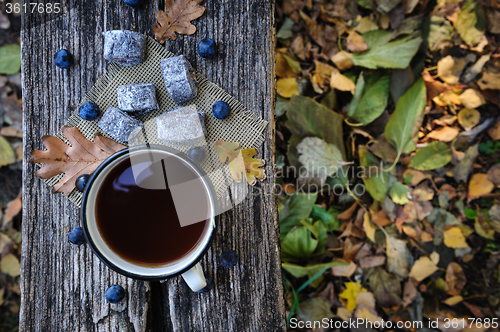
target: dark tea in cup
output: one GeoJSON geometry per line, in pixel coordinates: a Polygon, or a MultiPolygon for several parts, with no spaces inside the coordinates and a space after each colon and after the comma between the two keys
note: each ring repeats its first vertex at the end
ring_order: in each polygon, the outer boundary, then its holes
{"type": "Polygon", "coordinates": [[[168,264],[179,260],[195,248],[209,225],[210,215],[210,201],[206,186],[195,171],[184,161],[174,156],[169,156],[149,151],[134,155],[133,159],[127,158],[114,165],[102,181],[97,192],[95,203],[95,215],[97,228],[102,238],[108,247],[124,260],[134,264],[151,267],[168,264]],[[179,216],[179,202],[196,212],[198,220],[189,222],[188,226],[183,226],[179,216]],[[175,201],[171,190],[187,183],[189,187],[179,196],[178,189],[175,201]]]}

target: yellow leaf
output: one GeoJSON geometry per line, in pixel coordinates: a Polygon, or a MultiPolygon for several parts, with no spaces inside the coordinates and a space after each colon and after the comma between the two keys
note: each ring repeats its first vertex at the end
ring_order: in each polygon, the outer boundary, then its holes
{"type": "Polygon", "coordinates": [[[495,236],[494,237],[495,230],[492,228],[490,226],[486,221],[480,221],[478,216],[477,218],[476,216],[474,228],[476,232],[482,237],[487,239],[494,240],[495,236]]]}
{"type": "Polygon", "coordinates": [[[347,301],[346,309],[347,308],[351,313],[355,308],[356,310],[356,301],[357,297],[360,292],[364,292],[368,291],[364,288],[362,288],[361,284],[357,282],[346,282],[345,285],[346,287],[343,292],[339,294],[339,297],[347,301]]]}
{"type": "Polygon", "coordinates": [[[470,201],[477,198],[490,193],[494,188],[494,183],[487,178],[487,174],[479,173],[475,173],[477,174],[472,175],[469,185],[468,193],[469,195],[468,201],[470,201]]]}
{"type": "Polygon", "coordinates": [[[277,52],[276,55],[276,75],[279,77],[287,77],[287,78],[291,77],[295,77],[297,76],[295,72],[293,71],[288,62],[281,52],[277,52]]]}
{"type": "Polygon", "coordinates": [[[469,131],[479,123],[481,117],[480,112],[474,109],[465,108],[461,110],[460,110],[458,114],[458,121],[461,126],[467,131],[469,131]]]}
{"type": "Polygon", "coordinates": [[[339,70],[345,70],[351,68],[354,64],[352,60],[351,61],[352,54],[348,53],[344,51],[340,51],[333,56],[331,58],[332,61],[339,70]]]}
{"type": "Polygon", "coordinates": [[[463,234],[461,230],[457,227],[453,227],[444,231],[444,243],[447,247],[455,249],[458,248],[467,248],[469,247],[463,234]]]}
{"type": "Polygon", "coordinates": [[[435,251],[431,253],[429,257],[430,257],[431,262],[436,265],[438,264],[440,259],[440,255],[436,252],[435,251]]]}
{"type": "Polygon", "coordinates": [[[412,277],[419,282],[431,275],[438,270],[438,268],[434,262],[433,262],[429,257],[426,256],[419,258],[413,265],[409,274],[409,277],[412,277]]]}
{"type": "Polygon", "coordinates": [[[254,185],[258,180],[263,181],[266,177],[265,170],[260,168],[264,165],[264,160],[253,158],[258,152],[255,148],[250,148],[238,150],[241,147],[239,143],[235,142],[228,142],[219,140],[213,145],[218,154],[221,163],[228,163],[231,174],[234,180],[238,183],[242,181],[242,174],[244,175],[249,185],[254,185]]]}
{"type": "Polygon", "coordinates": [[[463,297],[459,295],[455,295],[457,296],[453,296],[443,301],[442,302],[450,306],[453,306],[463,301],[463,297]]]}
{"type": "Polygon", "coordinates": [[[0,265],[0,269],[2,272],[7,274],[13,277],[16,277],[20,275],[20,264],[18,258],[12,254],[8,254],[1,259],[0,265]]]}
{"type": "Polygon", "coordinates": [[[379,28],[375,21],[368,16],[362,17],[358,24],[354,29],[356,31],[362,34],[366,33],[366,32],[374,30],[378,30],[379,28]]]}
{"type": "Polygon", "coordinates": [[[500,121],[499,121],[492,127],[488,130],[488,135],[494,140],[500,140],[500,121]]]}
{"type": "Polygon", "coordinates": [[[277,93],[281,96],[285,98],[290,98],[294,95],[298,95],[298,83],[296,79],[294,78],[281,78],[277,80],[277,93]]]}
{"type": "Polygon", "coordinates": [[[340,73],[338,69],[334,69],[331,76],[330,85],[333,88],[342,91],[350,91],[353,95],[354,93],[355,87],[356,87],[354,82],[345,76],[340,73]]]}
{"type": "Polygon", "coordinates": [[[328,85],[333,71],[335,70],[335,68],[329,65],[319,61],[315,61],[315,72],[312,78],[313,82],[314,82],[320,87],[323,89],[328,85]]]}
{"type": "Polygon", "coordinates": [[[367,237],[374,242],[375,242],[375,233],[377,230],[377,228],[371,223],[370,218],[370,212],[369,214],[368,211],[364,213],[363,219],[364,219],[363,223],[363,227],[365,231],[367,237]]]}
{"type": "Polygon", "coordinates": [[[445,82],[449,84],[457,84],[459,81],[459,77],[458,77],[460,73],[464,68],[467,63],[466,60],[462,59],[455,60],[451,55],[449,55],[438,61],[437,68],[437,73],[438,77],[442,79],[445,82]]]}
{"type": "Polygon", "coordinates": [[[484,98],[477,90],[471,89],[466,89],[459,97],[459,99],[463,105],[467,108],[469,108],[473,109],[477,108],[485,103],[485,99],[484,98]]]}
{"type": "Polygon", "coordinates": [[[369,48],[368,46],[361,35],[354,31],[351,31],[348,36],[346,40],[347,42],[347,49],[352,52],[362,52],[368,50],[369,48]]]}
{"type": "Polygon", "coordinates": [[[481,78],[476,82],[481,90],[489,89],[496,90],[500,90],[500,73],[493,73],[484,71],[481,78]]]}
{"type": "Polygon", "coordinates": [[[431,132],[427,135],[427,138],[430,138],[444,142],[451,142],[457,136],[459,132],[456,128],[444,126],[437,129],[431,132]]]}

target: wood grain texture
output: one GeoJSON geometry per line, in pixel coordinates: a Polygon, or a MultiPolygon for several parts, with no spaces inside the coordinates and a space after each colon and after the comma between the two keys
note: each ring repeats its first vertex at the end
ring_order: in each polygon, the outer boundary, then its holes
{"type": "MultiPolygon", "coordinates": [[[[268,179],[252,188],[247,196],[245,187],[235,187],[233,197],[246,197],[241,204],[218,218],[216,234],[211,249],[201,262],[206,274],[214,278],[215,288],[208,294],[193,293],[179,276],[162,283],[142,283],[116,274],[99,261],[87,245],[75,246],[67,242],[67,231],[80,224],[79,210],[62,196],[50,194],[50,190],[39,180],[34,178],[34,167],[25,163],[23,178],[23,247],[22,258],[20,331],[285,331],[277,210],[273,187],[275,179],[270,165],[274,165],[274,0],[234,0],[228,1],[204,1],[205,14],[194,22],[198,32],[191,36],[181,36],[175,41],[166,43],[167,49],[176,54],[185,54],[195,69],[226,90],[254,112],[270,122],[265,132],[265,143],[259,149],[267,165],[268,179]],[[104,301],[104,292],[108,286],[116,283],[123,285],[128,291],[127,303],[111,306],[104,301]],[[199,57],[196,52],[197,42],[206,37],[214,38],[218,46],[217,58],[209,60],[199,57]],[[240,262],[234,269],[224,269],[219,262],[219,254],[226,249],[236,250],[240,262]]],[[[42,148],[40,135],[57,131],[106,67],[102,54],[102,32],[111,29],[128,29],[153,35],[152,29],[158,7],[156,1],[146,1],[138,11],[129,10],[121,1],[71,1],[64,8],[65,14],[52,19],[39,15],[23,16],[22,47],[23,107],[24,115],[24,151],[26,159],[31,150],[42,148]],[[52,55],[61,48],[69,49],[75,56],[75,65],[67,71],[53,66],[52,55]]]]}

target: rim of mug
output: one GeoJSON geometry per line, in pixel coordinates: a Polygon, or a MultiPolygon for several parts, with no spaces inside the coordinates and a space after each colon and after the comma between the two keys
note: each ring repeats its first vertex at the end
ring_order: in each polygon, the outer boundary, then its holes
{"type": "Polygon", "coordinates": [[[215,191],[213,185],[207,177],[205,172],[191,158],[181,151],[165,146],[153,144],[144,144],[126,148],[115,153],[103,161],[103,162],[94,172],[89,179],[83,192],[82,205],[80,210],[82,226],[86,239],[95,255],[107,266],[116,272],[128,277],[139,280],[148,281],[158,281],[174,277],[183,274],[192,268],[204,257],[211,245],[216,227],[215,221],[216,211],[216,206],[215,191]],[[138,150],[142,150],[146,151],[151,148],[158,149],[177,156],[183,161],[186,162],[206,179],[204,182],[209,192],[208,194],[213,203],[213,214],[210,219],[208,228],[211,228],[209,238],[205,246],[198,256],[183,269],[171,274],[151,275],[145,275],[133,273],[129,271],[124,270],[112,262],[98,249],[91,236],[88,227],[86,213],[86,209],[88,202],[88,196],[92,185],[103,170],[111,163],[115,160],[132,151],[138,150]]]}

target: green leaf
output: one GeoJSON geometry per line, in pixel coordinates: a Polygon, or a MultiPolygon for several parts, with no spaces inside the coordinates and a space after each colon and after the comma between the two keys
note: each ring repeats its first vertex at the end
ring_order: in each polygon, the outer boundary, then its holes
{"type": "Polygon", "coordinates": [[[317,321],[320,322],[324,319],[330,319],[334,316],[330,309],[331,305],[330,301],[322,297],[316,297],[314,298],[310,298],[300,302],[300,312],[298,316],[300,320],[308,322],[313,322],[317,321]]]}
{"type": "Polygon", "coordinates": [[[14,150],[12,148],[8,141],[2,136],[0,136],[0,167],[8,165],[14,163],[16,159],[14,150]]]}
{"type": "Polygon", "coordinates": [[[387,105],[389,93],[389,89],[390,77],[388,73],[377,73],[367,76],[366,83],[362,72],[361,73],[356,84],[355,95],[349,106],[347,117],[356,121],[361,125],[366,125],[372,122],[380,116],[384,111],[387,105]]]}
{"type": "Polygon", "coordinates": [[[328,225],[336,222],[336,218],[334,216],[324,209],[316,205],[314,205],[311,216],[314,220],[320,220],[326,225],[328,225]]]}
{"type": "Polygon", "coordinates": [[[391,198],[395,203],[400,205],[404,205],[409,202],[409,200],[407,196],[408,191],[408,187],[403,184],[399,182],[395,182],[391,188],[389,193],[390,193],[391,198]]]}
{"type": "Polygon", "coordinates": [[[385,68],[406,68],[417,51],[423,39],[419,36],[413,35],[397,39],[389,42],[392,33],[390,31],[378,30],[374,30],[363,34],[363,38],[368,45],[370,49],[361,53],[355,53],[351,58],[354,64],[354,65],[373,69],[380,67],[385,68]]]}
{"type": "Polygon", "coordinates": [[[419,78],[415,83],[399,100],[395,110],[386,126],[384,131],[386,139],[395,145],[397,150],[397,157],[391,169],[394,167],[402,153],[407,153],[415,150],[416,146],[413,140],[416,136],[421,125],[424,108],[426,104],[426,88],[423,79],[419,78]]]}
{"type": "Polygon", "coordinates": [[[287,111],[288,120],[285,124],[292,134],[289,143],[287,156],[290,162],[293,166],[300,167],[296,146],[304,137],[313,136],[318,137],[328,143],[333,144],[339,148],[342,153],[343,158],[345,159],[345,151],[343,139],[343,116],[320,104],[311,98],[307,97],[294,95],[291,99],[287,111]]]}
{"type": "Polygon", "coordinates": [[[313,253],[314,255],[318,255],[323,253],[325,251],[325,247],[327,242],[327,236],[328,238],[327,230],[325,226],[321,221],[317,221],[313,224],[312,225],[312,220],[310,217],[309,219],[300,221],[302,222],[300,223],[305,227],[315,236],[318,241],[318,244],[315,251],[313,253]]]}
{"type": "Polygon", "coordinates": [[[379,201],[384,201],[388,188],[389,176],[384,172],[380,168],[381,165],[377,162],[377,160],[366,148],[361,146],[359,149],[359,153],[360,163],[363,168],[363,181],[364,181],[366,190],[368,191],[374,200],[379,201]]]}
{"type": "Polygon", "coordinates": [[[296,226],[300,225],[300,221],[308,218],[312,210],[317,198],[317,194],[305,194],[295,193],[290,196],[282,203],[282,207],[279,212],[280,228],[280,236],[282,240],[290,230],[296,226]]]}
{"type": "Polygon", "coordinates": [[[437,168],[442,167],[446,165],[451,161],[452,157],[452,153],[448,145],[442,142],[436,141],[432,142],[425,147],[417,151],[417,152],[412,158],[410,162],[409,167],[422,171],[429,170],[433,170],[437,168]]]}
{"type": "Polygon", "coordinates": [[[315,251],[318,244],[318,239],[313,239],[310,230],[306,227],[299,227],[290,231],[285,237],[281,243],[281,247],[284,258],[288,255],[297,258],[304,258],[308,257],[315,251]]]}
{"type": "Polygon", "coordinates": [[[306,266],[302,266],[294,264],[288,263],[282,263],[282,267],[296,278],[300,278],[306,276],[313,276],[320,271],[325,268],[330,268],[334,266],[348,265],[348,263],[341,261],[334,261],[329,263],[319,264],[314,264],[306,266]]]}
{"type": "Polygon", "coordinates": [[[282,39],[288,39],[293,37],[293,33],[291,29],[295,22],[294,20],[288,17],[287,16],[283,24],[280,28],[276,36],[277,38],[282,39]]]}
{"type": "Polygon", "coordinates": [[[469,208],[466,208],[464,211],[464,213],[468,219],[474,220],[477,216],[477,210],[469,208]]]}
{"type": "Polygon", "coordinates": [[[340,151],[335,145],[327,143],[323,140],[316,137],[306,137],[296,146],[299,156],[299,160],[304,167],[312,174],[319,177],[324,176],[331,176],[337,172],[345,163],[342,158],[342,155],[340,151]]]}
{"type": "Polygon", "coordinates": [[[483,37],[484,33],[476,28],[477,19],[476,12],[477,2],[473,0],[467,0],[462,7],[459,13],[457,18],[456,25],[457,30],[461,37],[469,46],[473,46],[479,43],[483,37]]]}
{"type": "Polygon", "coordinates": [[[302,70],[298,61],[286,54],[282,54],[285,59],[290,67],[294,73],[299,74],[300,74],[302,70]]]}
{"type": "Polygon", "coordinates": [[[373,9],[374,7],[374,0],[355,0],[356,3],[360,6],[367,9],[373,9]]]}
{"type": "Polygon", "coordinates": [[[21,50],[20,45],[16,44],[9,44],[4,46],[0,47],[0,74],[12,75],[18,73],[21,67],[21,50]]]}
{"type": "Polygon", "coordinates": [[[275,113],[276,117],[279,117],[286,113],[286,108],[287,110],[289,104],[289,100],[280,96],[277,96],[275,109],[275,113]]]}

